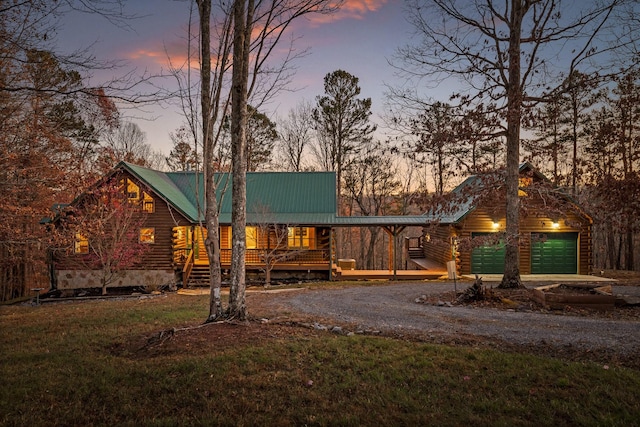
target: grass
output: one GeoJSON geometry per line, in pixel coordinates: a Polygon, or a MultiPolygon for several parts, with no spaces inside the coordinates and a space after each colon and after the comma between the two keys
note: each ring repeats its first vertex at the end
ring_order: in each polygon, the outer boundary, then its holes
{"type": "Polygon", "coordinates": [[[0,307],[0,425],[157,425],[229,425],[240,426],[267,425],[356,425],[496,425],[521,426],[560,425],[627,426],[640,423],[640,371],[614,366],[606,367],[592,363],[578,363],[484,349],[423,344],[381,337],[322,335],[264,339],[251,344],[218,347],[212,342],[209,351],[184,350],[145,358],[112,349],[163,329],[197,324],[206,317],[207,297],[174,295],[152,299],[91,302],[49,305],[0,307]]]}

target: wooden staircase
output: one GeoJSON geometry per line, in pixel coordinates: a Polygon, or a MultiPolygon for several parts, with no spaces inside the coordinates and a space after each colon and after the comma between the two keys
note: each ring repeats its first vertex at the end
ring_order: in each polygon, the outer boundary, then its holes
{"type": "Polygon", "coordinates": [[[210,286],[209,276],[210,276],[209,266],[205,264],[194,264],[192,268],[188,278],[182,287],[205,286],[210,286]]]}
{"type": "Polygon", "coordinates": [[[408,253],[410,259],[420,259],[425,257],[423,250],[420,246],[416,248],[409,248],[408,253]]]}

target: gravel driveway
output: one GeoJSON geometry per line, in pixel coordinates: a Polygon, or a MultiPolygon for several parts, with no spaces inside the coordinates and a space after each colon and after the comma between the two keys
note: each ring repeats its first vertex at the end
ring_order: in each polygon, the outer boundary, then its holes
{"type": "Polygon", "coordinates": [[[542,345],[555,348],[569,348],[582,351],[596,351],[634,358],[640,354],[640,322],[636,321],[548,314],[530,311],[515,311],[457,306],[450,307],[416,303],[415,299],[423,295],[438,294],[453,290],[453,284],[437,283],[412,283],[324,290],[306,290],[286,297],[282,302],[294,310],[329,320],[355,325],[364,330],[378,330],[388,333],[417,333],[429,336],[453,336],[463,334],[478,337],[485,337],[520,346],[542,345]]]}

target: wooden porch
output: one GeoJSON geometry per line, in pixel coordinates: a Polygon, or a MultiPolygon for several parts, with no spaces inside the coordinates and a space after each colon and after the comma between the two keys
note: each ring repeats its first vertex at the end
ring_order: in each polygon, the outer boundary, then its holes
{"type": "MultiPolygon", "coordinates": [[[[403,269],[361,270],[355,269],[355,260],[335,260],[331,264],[329,259],[334,257],[333,251],[329,249],[298,249],[294,250],[284,249],[273,250],[257,249],[246,249],[245,262],[247,272],[265,271],[267,265],[265,261],[266,256],[270,257],[271,264],[270,268],[272,272],[293,272],[306,273],[301,276],[318,279],[322,276],[328,280],[435,280],[447,276],[446,266],[437,264],[424,258],[421,238],[407,238],[405,242],[405,249],[406,262],[403,269]]],[[[209,262],[203,244],[203,239],[196,238],[193,248],[174,247],[174,261],[177,268],[181,270],[182,282],[184,286],[199,285],[206,285],[209,281],[209,262]]],[[[221,266],[223,273],[231,268],[231,249],[221,247],[220,256],[221,266]]],[[[395,249],[390,248],[390,253],[394,253],[395,249]]],[[[389,263],[394,262],[391,257],[389,263]]]]}

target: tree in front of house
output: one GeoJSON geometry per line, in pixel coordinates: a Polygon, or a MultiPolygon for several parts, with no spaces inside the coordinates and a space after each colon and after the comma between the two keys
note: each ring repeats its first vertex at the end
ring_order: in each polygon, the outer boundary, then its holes
{"type": "Polygon", "coordinates": [[[81,196],[72,206],[67,209],[61,219],[61,229],[67,238],[66,254],[73,268],[79,270],[93,270],[98,275],[103,296],[107,291],[107,287],[122,277],[124,271],[133,267],[149,249],[149,245],[155,241],[155,229],[144,227],[148,207],[145,203],[145,191],[127,178],[115,177],[81,196]]]}
{"type": "Polygon", "coordinates": [[[0,205],[0,300],[24,296],[31,287],[47,287],[45,251],[47,238],[43,228],[38,225],[39,220],[49,215],[51,206],[57,202],[67,202],[72,199],[77,187],[82,187],[86,179],[85,158],[79,146],[93,146],[97,140],[95,128],[84,120],[86,112],[95,99],[87,98],[80,95],[70,97],[59,93],[84,90],[84,83],[78,73],[63,66],[51,53],[44,51],[31,51],[24,53],[25,59],[9,66],[5,56],[10,54],[4,40],[0,40],[0,53],[6,66],[0,67],[0,187],[3,196],[0,205]],[[5,83],[15,87],[7,87],[5,83]]]}
{"type": "Polygon", "coordinates": [[[199,26],[200,74],[200,120],[193,120],[200,123],[204,160],[204,180],[206,205],[204,214],[206,226],[209,232],[206,242],[207,252],[212,263],[210,270],[211,292],[208,321],[224,318],[246,319],[244,269],[246,202],[245,183],[246,161],[245,155],[246,143],[247,106],[249,98],[257,109],[290,81],[291,73],[290,62],[298,56],[291,47],[282,63],[275,67],[268,63],[278,48],[291,23],[298,18],[313,13],[325,14],[335,11],[343,1],[315,0],[289,0],[274,2],[259,2],[243,0],[218,3],[214,15],[211,0],[196,0],[200,22],[199,26]],[[218,225],[217,184],[214,179],[214,151],[219,148],[219,132],[223,119],[231,109],[231,128],[233,163],[232,218],[234,234],[230,294],[228,310],[223,310],[220,296],[221,278],[219,259],[218,225]],[[217,40],[218,51],[212,49],[212,33],[217,40]],[[219,26],[211,23],[212,16],[219,26]]]}
{"type": "Polygon", "coordinates": [[[248,226],[246,235],[247,247],[258,252],[258,257],[262,264],[262,269],[265,274],[265,286],[271,286],[271,272],[277,263],[290,260],[312,247],[315,236],[308,227],[292,227],[278,222],[275,216],[267,205],[257,204],[252,209],[256,216],[256,221],[255,225],[248,226]]]}

